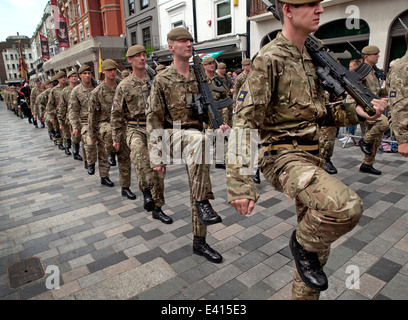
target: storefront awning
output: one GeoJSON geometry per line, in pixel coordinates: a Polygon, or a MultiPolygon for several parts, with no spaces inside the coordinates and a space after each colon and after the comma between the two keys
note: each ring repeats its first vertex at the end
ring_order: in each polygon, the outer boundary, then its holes
{"type": "Polygon", "coordinates": [[[207,57],[211,57],[214,58],[214,59],[222,54],[228,53],[230,51],[237,46],[235,45],[227,45],[229,46],[224,46],[209,48],[196,50],[197,54],[203,59],[207,57]]]}

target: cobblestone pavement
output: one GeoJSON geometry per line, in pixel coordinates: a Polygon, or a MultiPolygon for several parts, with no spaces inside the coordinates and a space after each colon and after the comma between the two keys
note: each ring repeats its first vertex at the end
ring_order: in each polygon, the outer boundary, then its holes
{"type": "MultiPolygon", "coordinates": [[[[55,146],[49,139],[46,129],[37,129],[7,110],[3,101],[0,106],[0,299],[24,300],[29,299],[108,299],[233,300],[269,300],[290,299],[293,268],[294,262],[288,246],[290,236],[296,225],[295,207],[293,203],[263,180],[257,188],[261,196],[254,214],[248,217],[240,216],[228,205],[224,170],[211,168],[213,189],[217,199],[211,202],[224,220],[221,224],[210,226],[207,241],[224,256],[222,264],[209,263],[205,258],[192,254],[192,239],[188,184],[184,166],[178,165],[169,166],[165,182],[166,205],[162,209],[175,220],[171,225],[163,224],[143,210],[141,193],[137,189],[137,181],[132,168],[132,190],[137,193],[137,200],[131,201],[121,196],[117,167],[111,167],[111,180],[116,183],[112,189],[101,185],[97,170],[95,176],[89,176],[85,170],[83,162],[76,161],[55,146]],[[40,258],[44,269],[56,267],[37,280],[15,288],[10,287],[8,267],[14,263],[32,257],[40,258]],[[47,286],[59,284],[61,288],[50,290],[47,286]],[[60,279],[54,279],[59,271],[60,279]]],[[[364,202],[364,215],[355,229],[334,243],[325,271],[329,277],[329,289],[321,294],[321,300],[348,299],[364,300],[377,299],[408,299],[408,161],[397,154],[379,152],[374,166],[384,173],[380,176],[364,174],[358,171],[363,156],[359,148],[350,143],[343,149],[341,141],[337,141],[332,161],[339,171],[337,177],[357,192],[364,202]],[[359,275],[358,282],[350,280],[359,275]]]]}

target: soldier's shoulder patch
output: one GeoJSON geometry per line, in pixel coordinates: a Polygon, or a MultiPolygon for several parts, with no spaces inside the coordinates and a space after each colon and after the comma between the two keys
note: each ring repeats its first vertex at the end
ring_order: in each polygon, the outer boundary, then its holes
{"type": "Polygon", "coordinates": [[[241,91],[240,90],[239,95],[237,99],[237,101],[244,101],[245,98],[248,93],[247,91],[241,91]]]}
{"type": "Polygon", "coordinates": [[[150,103],[146,102],[145,109],[148,110],[149,108],[149,104],[150,103]]]}
{"type": "Polygon", "coordinates": [[[390,91],[389,97],[391,98],[395,98],[397,95],[397,91],[393,90],[394,91],[390,91]]]}

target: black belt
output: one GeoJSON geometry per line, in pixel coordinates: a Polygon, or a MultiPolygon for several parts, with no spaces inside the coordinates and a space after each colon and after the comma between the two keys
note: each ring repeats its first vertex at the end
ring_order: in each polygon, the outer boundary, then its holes
{"type": "Polygon", "coordinates": [[[298,140],[294,139],[292,140],[286,139],[274,143],[267,146],[263,147],[262,151],[263,149],[264,156],[275,155],[276,155],[279,149],[298,149],[306,151],[309,153],[313,155],[318,155],[319,153],[319,142],[316,140],[298,140]]]}

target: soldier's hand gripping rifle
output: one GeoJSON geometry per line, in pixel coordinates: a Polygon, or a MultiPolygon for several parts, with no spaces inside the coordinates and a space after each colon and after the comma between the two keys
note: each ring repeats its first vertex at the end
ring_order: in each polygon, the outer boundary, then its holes
{"type": "Polygon", "coordinates": [[[230,106],[234,101],[230,97],[217,101],[215,101],[210,90],[208,81],[202,63],[201,59],[197,53],[193,51],[193,67],[196,78],[198,83],[199,93],[194,96],[194,102],[192,105],[197,111],[200,116],[207,111],[212,125],[214,129],[218,129],[224,122],[219,112],[220,109],[230,106]]]}
{"type": "MultiPolygon", "coordinates": [[[[370,101],[380,99],[361,83],[361,81],[371,70],[371,66],[364,63],[360,64],[359,68],[352,71],[349,70],[335,60],[329,53],[327,48],[313,35],[309,34],[305,42],[305,45],[314,62],[319,66],[317,73],[322,82],[322,88],[333,94],[337,97],[344,95],[346,91],[364,110],[368,114],[372,116],[376,114],[375,109],[370,101]]],[[[275,6],[266,0],[262,0],[267,7],[267,10],[271,12],[279,21],[280,19],[275,6]]]]}

